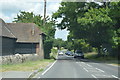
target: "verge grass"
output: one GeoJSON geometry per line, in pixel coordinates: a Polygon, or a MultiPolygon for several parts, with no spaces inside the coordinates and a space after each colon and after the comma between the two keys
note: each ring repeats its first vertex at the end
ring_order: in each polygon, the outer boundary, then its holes
{"type": "Polygon", "coordinates": [[[90,52],[92,53],[87,53],[85,54],[85,58],[87,58],[91,60],[98,61],[104,63],[113,64],[111,65],[116,65],[120,66],[120,62],[119,64],[120,61],[118,61],[118,58],[116,58],[108,56],[102,57],[104,56],[98,57],[97,56],[97,52],[90,52]]]}
{"type": "Polygon", "coordinates": [[[40,69],[40,71],[44,71],[42,70],[49,64],[55,61],[52,59],[44,59],[42,60],[32,61],[28,61],[23,63],[15,64],[8,64],[0,65],[1,69],[0,67],[0,72],[11,71],[33,71],[37,69],[40,69]]]}

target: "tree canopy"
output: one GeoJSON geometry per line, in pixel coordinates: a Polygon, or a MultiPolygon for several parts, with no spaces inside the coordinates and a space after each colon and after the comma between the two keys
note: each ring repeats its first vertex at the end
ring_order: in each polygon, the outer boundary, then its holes
{"type": "MultiPolygon", "coordinates": [[[[120,17],[118,13],[120,12],[120,2],[105,2],[101,3],[101,5],[97,3],[93,2],[63,2],[62,1],[61,6],[58,11],[53,14],[53,19],[62,18],[62,20],[60,24],[57,24],[57,27],[61,29],[63,29],[67,28],[70,32],[68,38],[68,42],[71,42],[73,39],[77,41],[74,42],[78,42],[82,39],[86,42],[84,43],[89,43],[92,47],[96,47],[98,50],[99,55],[101,53],[100,50],[102,48],[107,48],[107,49],[110,53],[113,49],[113,45],[114,47],[115,43],[117,44],[116,47],[117,49],[118,44],[119,36],[118,38],[119,30],[119,21],[120,17]]],[[[78,46],[77,48],[79,48],[78,46]]]]}

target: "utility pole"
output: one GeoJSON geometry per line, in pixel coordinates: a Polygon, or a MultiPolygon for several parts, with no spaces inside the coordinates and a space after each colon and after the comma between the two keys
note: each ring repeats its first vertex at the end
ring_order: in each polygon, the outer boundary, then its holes
{"type": "Polygon", "coordinates": [[[44,0],[44,16],[43,25],[45,25],[46,21],[46,0],[44,0]]]}

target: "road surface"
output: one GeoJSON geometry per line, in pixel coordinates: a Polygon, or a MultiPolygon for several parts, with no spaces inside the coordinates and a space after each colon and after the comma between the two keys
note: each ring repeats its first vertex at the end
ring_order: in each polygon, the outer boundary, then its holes
{"type": "Polygon", "coordinates": [[[58,56],[58,60],[57,60],[50,66],[44,71],[36,76],[38,78],[90,78],[94,80],[100,80],[98,79],[106,80],[108,77],[108,80],[118,80],[118,69],[119,67],[106,64],[102,63],[97,63],[89,61],[85,59],[75,59],[71,56],[64,55],[62,56],[58,56]]]}

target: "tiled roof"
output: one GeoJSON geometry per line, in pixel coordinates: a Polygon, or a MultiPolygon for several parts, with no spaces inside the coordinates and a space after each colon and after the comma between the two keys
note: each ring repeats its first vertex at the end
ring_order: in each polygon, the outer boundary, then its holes
{"type": "Polygon", "coordinates": [[[37,42],[38,44],[40,37],[39,33],[40,35],[42,33],[36,24],[32,23],[7,23],[8,27],[8,29],[10,29],[13,34],[14,32],[14,34],[17,38],[17,42],[31,42],[36,43],[37,42]]]}

